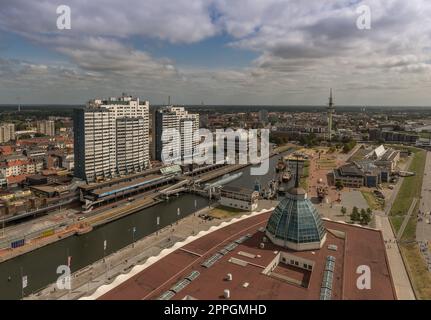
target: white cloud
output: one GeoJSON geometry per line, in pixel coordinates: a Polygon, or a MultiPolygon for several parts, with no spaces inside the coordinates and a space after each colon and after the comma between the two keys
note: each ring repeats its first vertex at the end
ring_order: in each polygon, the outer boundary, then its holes
{"type": "MultiPolygon", "coordinates": [[[[341,0],[157,0],[133,0],[126,2],[110,0],[91,1],[71,0],[66,4],[72,8],[72,31],[57,31],[55,9],[58,3],[52,0],[35,1],[3,0],[0,6],[0,30],[16,32],[33,42],[48,46],[70,59],[71,65],[66,67],[34,65],[3,61],[0,74],[14,74],[15,78],[30,82],[35,73],[41,78],[77,85],[72,79],[78,79],[91,91],[117,89],[121,87],[152,94],[158,100],[168,94],[179,96],[179,101],[196,103],[209,99],[214,103],[242,103],[248,101],[259,103],[325,103],[321,96],[327,87],[338,87],[343,103],[374,103],[396,101],[393,90],[416,90],[414,95],[400,93],[405,99],[411,98],[414,104],[431,98],[427,92],[430,85],[431,2],[427,0],[369,0],[363,1],[341,0]],[[148,52],[133,48],[131,37],[149,38],[185,45],[224,33],[231,37],[230,46],[258,53],[259,57],[246,68],[228,69],[180,68],[167,58],[151,56],[148,52]],[[365,31],[356,29],[356,8],[364,3],[370,6],[372,15],[372,29],[365,31]]],[[[14,79],[0,80],[4,83],[14,79]]]]}

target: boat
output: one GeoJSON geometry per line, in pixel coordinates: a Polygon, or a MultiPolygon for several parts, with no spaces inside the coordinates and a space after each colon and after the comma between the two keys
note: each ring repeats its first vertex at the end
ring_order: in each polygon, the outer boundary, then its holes
{"type": "Polygon", "coordinates": [[[320,201],[324,201],[322,200],[326,197],[327,193],[327,188],[326,188],[323,186],[317,186],[317,195],[320,201]]]}
{"type": "Polygon", "coordinates": [[[88,233],[92,231],[93,229],[93,227],[91,225],[82,223],[78,226],[77,233],[76,231],[77,235],[83,235],[88,233]]]}
{"type": "Polygon", "coordinates": [[[288,171],[284,173],[283,172],[282,178],[282,182],[286,183],[290,181],[292,177],[291,173],[288,171]]]}

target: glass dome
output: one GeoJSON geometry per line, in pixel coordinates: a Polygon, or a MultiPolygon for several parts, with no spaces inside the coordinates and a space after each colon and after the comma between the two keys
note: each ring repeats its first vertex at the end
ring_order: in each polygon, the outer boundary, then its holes
{"type": "Polygon", "coordinates": [[[319,214],[307,196],[304,190],[300,188],[293,188],[286,194],[286,198],[282,200],[272,213],[266,228],[266,234],[271,241],[278,245],[296,250],[309,250],[321,248],[326,238],[326,232],[319,214]]]}

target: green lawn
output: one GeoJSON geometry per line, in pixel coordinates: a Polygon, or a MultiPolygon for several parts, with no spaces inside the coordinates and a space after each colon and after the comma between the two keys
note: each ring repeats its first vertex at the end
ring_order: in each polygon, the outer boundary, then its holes
{"type": "MultiPolygon", "coordinates": [[[[414,157],[408,170],[416,173],[415,176],[405,178],[395,201],[394,202],[390,212],[390,221],[395,231],[398,231],[411,204],[413,198],[420,198],[426,158],[426,152],[422,150],[412,147],[398,147],[401,149],[407,149],[413,152],[414,157]]],[[[415,292],[419,299],[431,300],[431,274],[427,269],[425,261],[416,243],[407,244],[403,242],[400,246],[401,253],[406,263],[406,267],[412,282],[415,292]]],[[[418,202],[402,236],[403,241],[416,241],[416,229],[417,219],[416,215],[419,207],[419,202],[418,202]]]]}
{"type": "Polygon", "coordinates": [[[231,208],[223,206],[219,206],[209,211],[208,215],[214,218],[221,219],[223,219],[233,217],[247,213],[247,211],[242,210],[234,208],[231,208]]]}
{"type": "Polygon", "coordinates": [[[304,166],[302,174],[300,180],[300,186],[306,190],[308,189],[308,185],[309,169],[310,164],[309,161],[306,161],[304,164],[304,166]]]}
{"type": "Polygon", "coordinates": [[[372,192],[368,191],[361,191],[362,194],[364,198],[367,202],[368,206],[373,210],[384,210],[384,200],[378,199],[372,192]]]}
{"type": "Polygon", "coordinates": [[[405,215],[408,211],[412,201],[414,197],[419,198],[421,193],[421,189],[424,172],[424,169],[426,157],[426,152],[415,148],[414,157],[412,161],[408,170],[409,171],[415,172],[415,176],[405,178],[399,191],[397,197],[392,206],[390,213],[391,216],[405,215]]]}
{"type": "Polygon", "coordinates": [[[404,216],[390,216],[389,219],[392,225],[395,232],[399,232],[398,231],[400,228],[404,219],[404,216]]]}
{"type": "Polygon", "coordinates": [[[411,216],[407,224],[403,234],[401,238],[401,240],[406,241],[415,241],[416,237],[416,231],[417,221],[417,217],[415,216],[411,216]]]}
{"type": "Polygon", "coordinates": [[[422,256],[417,245],[418,244],[401,244],[400,247],[401,252],[406,261],[407,269],[410,277],[413,284],[414,289],[418,299],[427,300],[431,300],[431,274],[428,270],[425,261],[422,256]]]}

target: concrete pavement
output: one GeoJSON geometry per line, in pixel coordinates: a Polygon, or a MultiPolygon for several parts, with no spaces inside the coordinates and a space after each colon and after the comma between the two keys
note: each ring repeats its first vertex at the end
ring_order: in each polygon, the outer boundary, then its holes
{"type": "Polygon", "coordinates": [[[375,216],[377,229],[382,230],[384,240],[386,244],[386,250],[392,276],[395,287],[396,292],[398,300],[415,300],[415,295],[410,282],[402,257],[394,236],[388,217],[379,216],[375,216]]]}
{"type": "Polygon", "coordinates": [[[416,235],[417,241],[422,242],[427,242],[431,240],[431,225],[426,222],[431,220],[430,211],[431,213],[431,152],[427,152],[422,188],[419,209],[420,214],[420,218],[417,224],[416,235]]]}

